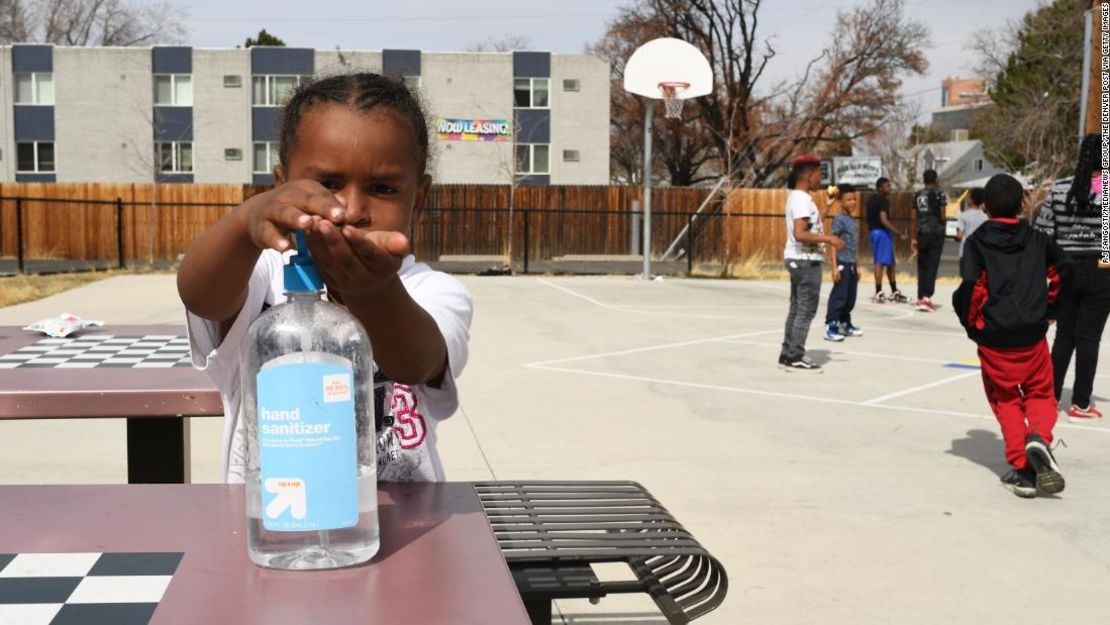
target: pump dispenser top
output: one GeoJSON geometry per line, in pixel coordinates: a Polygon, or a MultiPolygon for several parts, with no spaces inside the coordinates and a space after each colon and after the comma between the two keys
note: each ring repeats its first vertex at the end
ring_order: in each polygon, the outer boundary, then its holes
{"type": "Polygon", "coordinates": [[[297,230],[295,234],[296,240],[296,253],[290,257],[289,262],[284,267],[284,290],[289,293],[304,292],[317,292],[323,290],[323,281],[311,257],[303,231],[297,230]]]}

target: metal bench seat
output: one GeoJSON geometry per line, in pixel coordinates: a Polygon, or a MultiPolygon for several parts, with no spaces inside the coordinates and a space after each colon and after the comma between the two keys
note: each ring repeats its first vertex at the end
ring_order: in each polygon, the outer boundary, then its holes
{"type": "Polygon", "coordinates": [[[670,624],[686,624],[720,606],[727,592],[727,575],[722,565],[640,484],[627,481],[498,481],[475,483],[475,488],[534,625],[551,625],[551,600],[567,598],[586,598],[595,603],[608,594],[644,592],[652,598],[670,624]],[[591,564],[621,562],[628,565],[635,579],[628,581],[600,581],[591,564]]]}

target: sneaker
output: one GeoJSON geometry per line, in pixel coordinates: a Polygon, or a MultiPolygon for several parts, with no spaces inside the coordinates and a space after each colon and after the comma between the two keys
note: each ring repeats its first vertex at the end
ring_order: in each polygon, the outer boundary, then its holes
{"type": "Polygon", "coordinates": [[[849,323],[840,323],[838,330],[841,335],[847,337],[858,337],[863,335],[863,330],[849,323]]]}
{"type": "Polygon", "coordinates": [[[840,332],[840,328],[839,324],[834,322],[827,325],[824,337],[825,340],[835,342],[842,342],[845,337],[840,332]]]}
{"type": "Polygon", "coordinates": [[[926,298],[921,298],[916,301],[915,305],[916,311],[927,312],[933,312],[934,309],[930,301],[926,298]]]}
{"type": "Polygon", "coordinates": [[[899,290],[895,290],[890,297],[890,301],[901,304],[908,303],[909,299],[899,290]]]}
{"type": "Polygon", "coordinates": [[[800,358],[789,362],[785,362],[783,366],[788,370],[815,371],[821,371],[821,366],[813,362],[807,357],[804,356],[800,358]]]}
{"type": "Polygon", "coordinates": [[[1091,421],[1093,419],[1101,419],[1104,415],[1092,404],[1087,407],[1083,408],[1075,404],[1071,405],[1067,413],[1069,420],[1082,423],[1091,421]]]}
{"type": "Polygon", "coordinates": [[[880,291],[876,293],[872,296],[871,301],[876,304],[883,304],[887,303],[888,299],[886,295],[880,291]]]}
{"type": "Polygon", "coordinates": [[[1030,434],[1026,440],[1026,458],[1030,466],[1035,471],[1036,487],[1045,493],[1052,494],[1062,492],[1065,487],[1065,481],[1051,451],[1042,437],[1036,434],[1030,434]]]}
{"type": "Polygon", "coordinates": [[[1032,498],[1036,496],[1035,473],[1026,467],[1025,469],[1013,469],[1001,477],[1001,482],[1004,488],[1009,490],[1019,497],[1028,498],[1032,498]]]}

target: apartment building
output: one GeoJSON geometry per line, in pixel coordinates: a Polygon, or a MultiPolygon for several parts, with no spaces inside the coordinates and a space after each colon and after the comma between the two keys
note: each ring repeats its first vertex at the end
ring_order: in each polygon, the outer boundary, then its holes
{"type": "Polygon", "coordinates": [[[589,55],[561,55],[544,52],[446,53],[412,50],[344,51],[278,47],[211,49],[184,47],[64,47],[29,45],[0,46],[0,181],[81,182],[127,182],[270,183],[278,155],[277,145],[282,105],[295,86],[308,78],[350,71],[369,71],[400,77],[419,92],[428,112],[433,157],[432,174],[438,183],[605,184],[609,182],[609,68],[606,61],[589,55]]]}

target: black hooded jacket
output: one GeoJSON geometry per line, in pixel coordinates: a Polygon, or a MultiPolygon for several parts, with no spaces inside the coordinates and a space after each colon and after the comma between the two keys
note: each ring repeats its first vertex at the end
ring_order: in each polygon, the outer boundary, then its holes
{"type": "Polygon", "coordinates": [[[1050,319],[1055,319],[1061,289],[1068,285],[1069,260],[1063,251],[1048,236],[1031,228],[1025,221],[995,218],[987,221],[966,240],[961,265],[961,284],[953,296],[953,308],[971,339],[984,346],[1003,348],[1028,347],[1044,338],[1050,319]]]}

